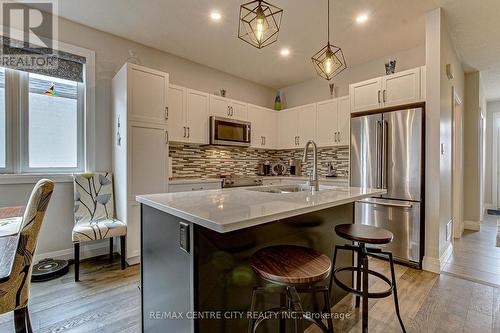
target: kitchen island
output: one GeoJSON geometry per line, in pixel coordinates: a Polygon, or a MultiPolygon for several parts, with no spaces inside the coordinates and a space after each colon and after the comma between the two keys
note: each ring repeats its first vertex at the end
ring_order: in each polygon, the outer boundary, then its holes
{"type": "MultiPolygon", "coordinates": [[[[272,245],[285,244],[308,246],[331,256],[334,245],[346,242],[335,235],[333,226],[345,223],[353,223],[353,205],[355,201],[383,194],[385,190],[349,187],[335,187],[321,186],[319,191],[311,191],[300,185],[284,185],[162,194],[142,195],[136,198],[141,204],[141,287],[143,332],[152,332],[246,332],[252,287],[259,283],[248,264],[251,255],[260,248],[272,245]]],[[[258,300],[258,309],[263,310],[275,306],[280,300],[271,296],[258,300]]],[[[315,298],[303,297],[304,306],[312,311],[322,307],[315,298]]],[[[352,254],[344,253],[338,256],[337,263],[341,265],[352,265],[352,254]]],[[[271,332],[277,332],[277,320],[269,320],[259,330],[271,332]]],[[[339,301],[345,294],[336,288],[332,296],[332,305],[339,301]]],[[[347,274],[344,279],[349,283],[353,278],[347,274]]]]}

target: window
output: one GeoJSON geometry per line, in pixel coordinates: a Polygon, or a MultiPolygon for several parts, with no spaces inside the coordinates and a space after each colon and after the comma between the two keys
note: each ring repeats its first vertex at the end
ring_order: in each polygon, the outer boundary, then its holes
{"type": "Polygon", "coordinates": [[[0,80],[0,99],[3,109],[0,110],[0,170],[18,173],[55,172],[71,172],[84,171],[84,84],[79,82],[71,81],[53,77],[7,69],[2,69],[0,80]],[[6,139],[9,129],[15,134],[13,142],[9,143],[6,139]],[[7,153],[10,149],[15,153],[11,156],[19,156],[15,159],[9,158],[7,153]],[[5,98],[14,100],[18,103],[5,103],[5,98]],[[10,88],[5,92],[5,84],[10,88]],[[14,118],[19,121],[7,121],[14,118]],[[4,105],[15,105],[10,108],[4,105]]]}

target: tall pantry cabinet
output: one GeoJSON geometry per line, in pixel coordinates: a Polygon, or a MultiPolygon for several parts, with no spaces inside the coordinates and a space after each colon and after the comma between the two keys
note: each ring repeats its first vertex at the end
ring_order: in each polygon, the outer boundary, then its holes
{"type": "Polygon", "coordinates": [[[116,217],[127,223],[126,259],[129,264],[139,263],[140,253],[140,205],[136,202],[135,197],[140,194],[168,192],[168,137],[167,124],[169,115],[168,104],[168,94],[169,78],[168,74],[133,64],[126,63],[112,80],[112,114],[113,120],[112,147],[116,217]]]}

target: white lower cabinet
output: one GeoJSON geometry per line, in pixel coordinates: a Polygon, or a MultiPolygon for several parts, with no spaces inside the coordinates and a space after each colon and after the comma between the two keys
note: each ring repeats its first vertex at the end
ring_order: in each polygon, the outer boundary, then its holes
{"type": "Polygon", "coordinates": [[[178,184],[170,184],[169,187],[169,192],[172,193],[180,192],[199,191],[203,190],[220,189],[222,185],[221,181],[217,183],[213,182],[200,182],[200,183],[178,184]]]}

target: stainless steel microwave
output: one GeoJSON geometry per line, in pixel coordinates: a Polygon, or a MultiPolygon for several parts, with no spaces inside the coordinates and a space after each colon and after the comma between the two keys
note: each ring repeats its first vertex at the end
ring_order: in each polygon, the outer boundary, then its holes
{"type": "Polygon", "coordinates": [[[243,121],[220,117],[210,116],[210,144],[217,145],[243,146],[248,148],[251,144],[251,123],[249,122],[243,121]]]}

